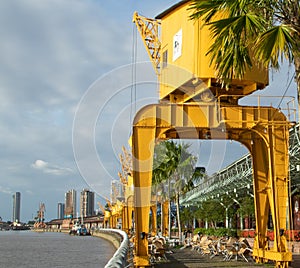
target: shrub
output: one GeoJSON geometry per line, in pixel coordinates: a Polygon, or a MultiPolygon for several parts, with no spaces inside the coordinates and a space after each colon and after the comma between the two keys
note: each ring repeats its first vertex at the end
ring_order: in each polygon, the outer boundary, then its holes
{"type": "Polygon", "coordinates": [[[217,236],[219,237],[228,235],[229,236],[237,236],[237,231],[235,229],[223,228],[215,228],[217,229],[211,228],[207,228],[209,229],[203,228],[197,228],[194,230],[194,234],[197,234],[199,232],[202,234],[206,235],[217,236]]]}

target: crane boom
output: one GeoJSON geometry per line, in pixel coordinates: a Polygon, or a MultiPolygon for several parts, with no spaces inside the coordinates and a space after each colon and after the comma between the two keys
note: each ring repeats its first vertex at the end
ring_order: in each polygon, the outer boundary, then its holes
{"type": "Polygon", "coordinates": [[[133,16],[133,22],[135,23],[140,34],[147,51],[152,63],[156,73],[159,74],[160,65],[160,61],[161,55],[160,56],[161,47],[161,43],[159,37],[159,31],[160,21],[157,20],[144,17],[135,12],[133,16]]]}
{"type": "Polygon", "coordinates": [[[104,216],[105,213],[105,209],[101,203],[99,202],[97,202],[98,205],[100,210],[101,210],[104,216]]]}

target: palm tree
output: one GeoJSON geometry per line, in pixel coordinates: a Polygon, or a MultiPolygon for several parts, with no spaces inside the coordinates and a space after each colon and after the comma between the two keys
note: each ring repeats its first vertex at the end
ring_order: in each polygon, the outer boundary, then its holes
{"type": "MultiPolygon", "coordinates": [[[[181,234],[180,214],[179,203],[179,199],[181,194],[192,189],[194,186],[194,184],[202,175],[201,171],[197,170],[197,168],[195,172],[195,165],[198,159],[187,150],[191,146],[187,144],[179,144],[172,141],[167,141],[161,143],[155,147],[154,159],[153,174],[153,178],[152,178],[154,185],[160,185],[160,191],[165,193],[165,188],[169,189],[167,194],[170,201],[171,197],[175,199],[177,211],[177,219],[179,230],[179,234],[181,234]]],[[[169,221],[169,232],[170,230],[170,219],[169,221]]],[[[157,187],[155,192],[158,192],[157,187]]]]}
{"type": "Polygon", "coordinates": [[[193,222],[193,218],[194,214],[192,208],[193,207],[184,207],[180,214],[181,222],[183,222],[187,227],[188,228],[192,226],[193,222]]]}
{"type": "Polygon", "coordinates": [[[221,81],[226,82],[230,81],[233,77],[242,78],[247,68],[251,68],[253,64],[250,55],[254,56],[254,60],[265,65],[267,67],[279,68],[283,57],[287,58],[289,62],[295,66],[295,74],[298,91],[298,104],[300,100],[300,7],[299,0],[202,0],[193,0],[190,8],[194,11],[191,17],[193,19],[203,18],[206,25],[210,27],[214,40],[214,42],[207,53],[211,55],[211,61],[216,67],[218,77],[221,81]],[[216,14],[223,16],[216,18],[216,14]]]}
{"type": "MultiPolygon", "coordinates": [[[[160,201],[161,209],[161,213],[163,213],[163,205],[164,199],[166,199],[167,194],[166,192],[165,181],[167,177],[168,179],[169,173],[167,166],[166,153],[166,148],[164,142],[163,142],[161,143],[160,143],[155,146],[153,163],[152,182],[153,187],[152,190],[152,195],[154,195],[156,200],[156,209],[157,211],[158,204],[160,201]],[[160,200],[158,200],[158,195],[160,195],[160,200]]],[[[163,217],[161,217],[161,228],[163,228],[163,217]]],[[[164,233],[164,230],[162,230],[162,233],[164,233]]]]}
{"type": "Polygon", "coordinates": [[[169,158],[168,165],[170,168],[171,173],[170,175],[173,181],[173,189],[172,187],[173,196],[176,205],[178,229],[179,235],[179,240],[181,243],[181,230],[180,207],[179,201],[181,195],[194,188],[195,181],[199,179],[202,175],[195,167],[197,160],[197,158],[191,154],[188,150],[191,145],[183,143],[178,144],[171,141],[167,143],[167,148],[168,152],[167,154],[169,158]]]}

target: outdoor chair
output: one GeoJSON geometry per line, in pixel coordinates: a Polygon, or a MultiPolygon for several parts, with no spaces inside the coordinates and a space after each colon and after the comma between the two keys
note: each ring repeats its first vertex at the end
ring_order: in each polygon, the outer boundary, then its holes
{"type": "Polygon", "coordinates": [[[163,239],[156,238],[152,238],[147,241],[149,242],[148,246],[150,257],[150,261],[153,262],[161,261],[161,259],[163,259],[167,260],[167,258],[165,254],[166,252],[166,244],[165,244],[163,239]]]}
{"type": "Polygon", "coordinates": [[[237,260],[239,256],[240,257],[247,262],[250,261],[246,258],[252,255],[252,250],[249,246],[248,248],[249,243],[242,242],[238,241],[235,241],[231,249],[228,251],[228,255],[226,259],[227,260],[231,260],[233,256],[235,256],[235,260],[237,260]]]}
{"type": "Polygon", "coordinates": [[[211,250],[210,245],[212,242],[213,241],[206,236],[205,236],[203,237],[202,237],[200,241],[198,250],[197,251],[202,255],[207,255],[211,253],[211,250]]]}

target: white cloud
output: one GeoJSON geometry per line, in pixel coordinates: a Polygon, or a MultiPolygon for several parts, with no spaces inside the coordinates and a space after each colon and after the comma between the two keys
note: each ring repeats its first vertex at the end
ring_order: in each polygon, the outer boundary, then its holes
{"type": "Polygon", "coordinates": [[[53,175],[57,175],[57,176],[70,174],[75,172],[72,169],[51,164],[42,160],[37,160],[30,166],[35,169],[40,170],[45,173],[48,173],[53,175]]]}
{"type": "Polygon", "coordinates": [[[6,187],[0,186],[0,192],[6,194],[12,194],[13,192],[11,189],[6,187]]]}
{"type": "Polygon", "coordinates": [[[43,169],[47,167],[48,165],[48,163],[42,160],[36,160],[34,164],[32,164],[32,167],[38,169],[43,169]]]}

